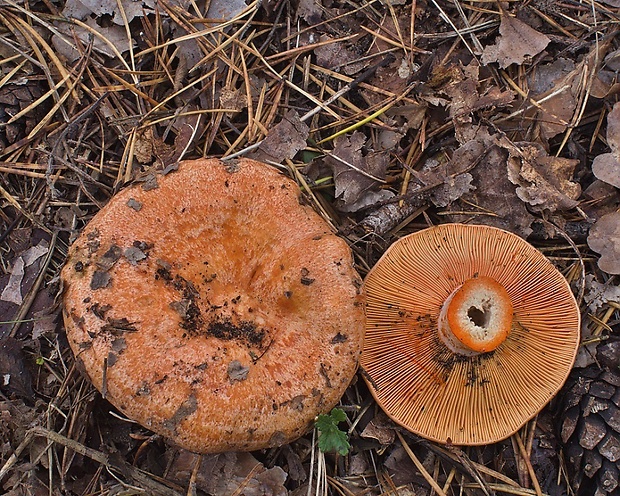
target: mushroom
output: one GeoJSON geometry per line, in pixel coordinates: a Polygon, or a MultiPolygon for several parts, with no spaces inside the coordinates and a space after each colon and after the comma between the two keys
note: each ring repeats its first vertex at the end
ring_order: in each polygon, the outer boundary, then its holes
{"type": "Polygon", "coordinates": [[[249,159],[224,163],[214,158],[180,162],[179,169],[122,190],[93,218],[71,248],[62,275],[64,290],[64,319],[67,336],[78,362],[104,397],[133,420],[189,450],[204,453],[265,448],[284,444],[304,434],[313,424],[316,414],[330,410],[339,400],[356,371],[362,347],[365,320],[363,291],[347,243],[330,231],[328,224],[305,203],[296,184],[269,166],[249,159]]]}
{"type": "Polygon", "coordinates": [[[361,363],[366,381],[376,401],[395,422],[415,433],[434,441],[459,445],[482,445],[502,440],[515,432],[528,420],[537,414],[558,391],[571,370],[579,341],[580,317],[578,306],[565,278],[538,250],[516,235],[496,228],[479,225],[444,224],[405,236],[393,244],[367,275],[364,284],[367,297],[367,329],[361,363]]]}

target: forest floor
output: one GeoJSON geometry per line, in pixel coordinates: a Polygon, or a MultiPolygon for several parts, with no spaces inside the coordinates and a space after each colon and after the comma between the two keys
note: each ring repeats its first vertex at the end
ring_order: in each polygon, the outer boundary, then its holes
{"type": "MultiPolygon", "coordinates": [[[[340,401],[352,450],[345,456],[319,452],[312,432],[289,445],[257,452],[199,456],[179,449],[119,414],[77,370],[63,329],[60,272],[72,241],[117,191],[148,173],[189,158],[247,156],[275,165],[300,184],[308,201],[350,245],[362,278],[396,239],[429,226],[450,222],[488,224],[521,235],[546,255],[568,280],[582,311],[582,340],[572,377],[578,380],[583,369],[602,368],[600,346],[619,340],[620,275],[620,106],[614,107],[620,87],[619,1],[473,0],[256,0],[251,2],[215,0],[0,0],[0,398],[0,493],[11,495],[230,494],[241,495],[408,495],[573,494],[575,468],[580,470],[581,456],[567,456],[562,437],[563,393],[509,439],[485,446],[455,447],[425,440],[393,424],[377,406],[359,374],[340,401]]],[[[618,484],[619,434],[602,425],[602,437],[616,448],[602,466],[618,484]]],[[[588,491],[602,490],[602,472],[589,467],[592,478],[588,491]]]]}

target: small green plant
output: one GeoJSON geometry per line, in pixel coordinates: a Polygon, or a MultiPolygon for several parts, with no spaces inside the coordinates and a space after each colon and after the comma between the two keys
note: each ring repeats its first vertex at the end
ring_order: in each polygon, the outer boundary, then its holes
{"type": "Polygon", "coordinates": [[[316,427],[319,432],[318,442],[319,448],[322,452],[336,452],[341,455],[345,455],[349,452],[350,446],[348,439],[347,433],[340,430],[338,424],[346,420],[346,415],[344,411],[338,408],[334,408],[329,415],[324,414],[320,414],[316,421],[316,427]]]}

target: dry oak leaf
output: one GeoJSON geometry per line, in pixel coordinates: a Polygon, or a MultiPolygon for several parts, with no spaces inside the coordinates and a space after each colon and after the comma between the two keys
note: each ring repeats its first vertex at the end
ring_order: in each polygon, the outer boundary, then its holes
{"type": "Polygon", "coordinates": [[[601,217],[590,230],[587,242],[590,248],[601,255],[598,261],[598,265],[601,270],[609,274],[620,274],[620,212],[612,212],[601,217]]]}
{"type": "Polygon", "coordinates": [[[607,142],[612,152],[601,154],[594,158],[592,165],[592,170],[595,176],[600,180],[616,187],[620,189],[620,102],[615,104],[607,118],[607,142]]]}
{"type": "Polygon", "coordinates": [[[550,41],[548,37],[532,28],[525,23],[516,18],[504,13],[501,18],[499,31],[500,35],[499,39],[495,45],[489,45],[484,48],[482,56],[482,64],[487,65],[490,63],[497,62],[501,68],[505,68],[514,63],[520,65],[528,58],[536,55],[546,48],[550,41]]]}
{"type": "Polygon", "coordinates": [[[517,143],[510,151],[508,162],[508,179],[517,186],[516,193],[521,200],[527,203],[536,211],[548,210],[552,212],[566,210],[573,208],[578,204],[577,200],[582,192],[579,184],[570,180],[577,164],[578,160],[549,156],[541,145],[533,143],[517,143]]]}
{"type": "Polygon", "coordinates": [[[362,197],[373,192],[384,180],[388,163],[386,153],[371,152],[364,156],[362,150],[367,138],[360,132],[355,132],[350,136],[337,140],[334,149],[324,160],[325,164],[332,170],[335,187],[335,195],[339,202],[339,207],[349,207],[361,201],[362,197]]]}

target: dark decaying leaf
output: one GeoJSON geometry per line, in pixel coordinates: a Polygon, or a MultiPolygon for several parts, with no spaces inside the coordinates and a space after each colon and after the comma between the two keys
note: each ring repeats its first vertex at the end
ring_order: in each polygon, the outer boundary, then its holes
{"type": "Polygon", "coordinates": [[[486,128],[480,127],[477,132],[475,139],[465,144],[454,152],[452,161],[464,164],[478,163],[471,171],[473,190],[462,195],[461,200],[452,208],[460,213],[448,216],[452,222],[476,222],[490,225],[514,232],[523,237],[527,237],[532,231],[531,227],[534,219],[516,193],[516,187],[509,181],[506,171],[506,163],[508,154],[496,136],[491,136],[486,128]]]}
{"type": "Polygon", "coordinates": [[[598,179],[614,186],[620,189],[620,103],[616,103],[607,118],[607,142],[612,152],[601,154],[594,158],[592,165],[592,171],[598,179]]]}
{"type": "Polygon", "coordinates": [[[601,255],[598,261],[598,265],[601,270],[610,274],[620,274],[620,212],[612,212],[601,217],[594,225],[591,229],[587,241],[590,248],[601,255]]]}
{"type": "Polygon", "coordinates": [[[0,340],[0,389],[8,396],[16,395],[25,399],[32,399],[34,394],[32,388],[32,377],[25,363],[25,356],[20,342],[13,338],[7,337],[0,340]]]}
{"type": "Polygon", "coordinates": [[[247,154],[247,157],[256,160],[280,164],[287,159],[292,159],[298,152],[306,147],[306,142],[309,135],[309,129],[307,125],[301,121],[297,113],[291,110],[286,113],[280,122],[270,129],[266,137],[262,142],[257,150],[247,154]]]}
{"type": "Polygon", "coordinates": [[[345,43],[341,41],[335,41],[329,42],[330,38],[325,35],[321,37],[320,41],[327,43],[316,48],[314,52],[317,58],[317,64],[328,69],[340,70],[346,74],[352,75],[366,68],[366,63],[359,60],[361,55],[352,49],[347,47],[345,43]]]}
{"type": "Polygon", "coordinates": [[[338,139],[332,152],[324,158],[324,163],[332,170],[335,186],[335,195],[341,207],[350,207],[361,200],[363,196],[377,189],[381,185],[385,178],[388,161],[387,154],[380,152],[369,151],[365,156],[362,150],[366,141],[365,135],[360,132],[355,132],[350,136],[338,139]]]}
{"type": "Polygon", "coordinates": [[[236,452],[224,453],[220,455],[198,455],[185,450],[178,450],[169,464],[168,476],[171,480],[186,486],[191,477],[195,477],[196,488],[214,496],[228,496],[232,494],[242,494],[246,496],[287,496],[287,491],[284,485],[288,475],[278,466],[268,469],[250,453],[236,452]]]}

